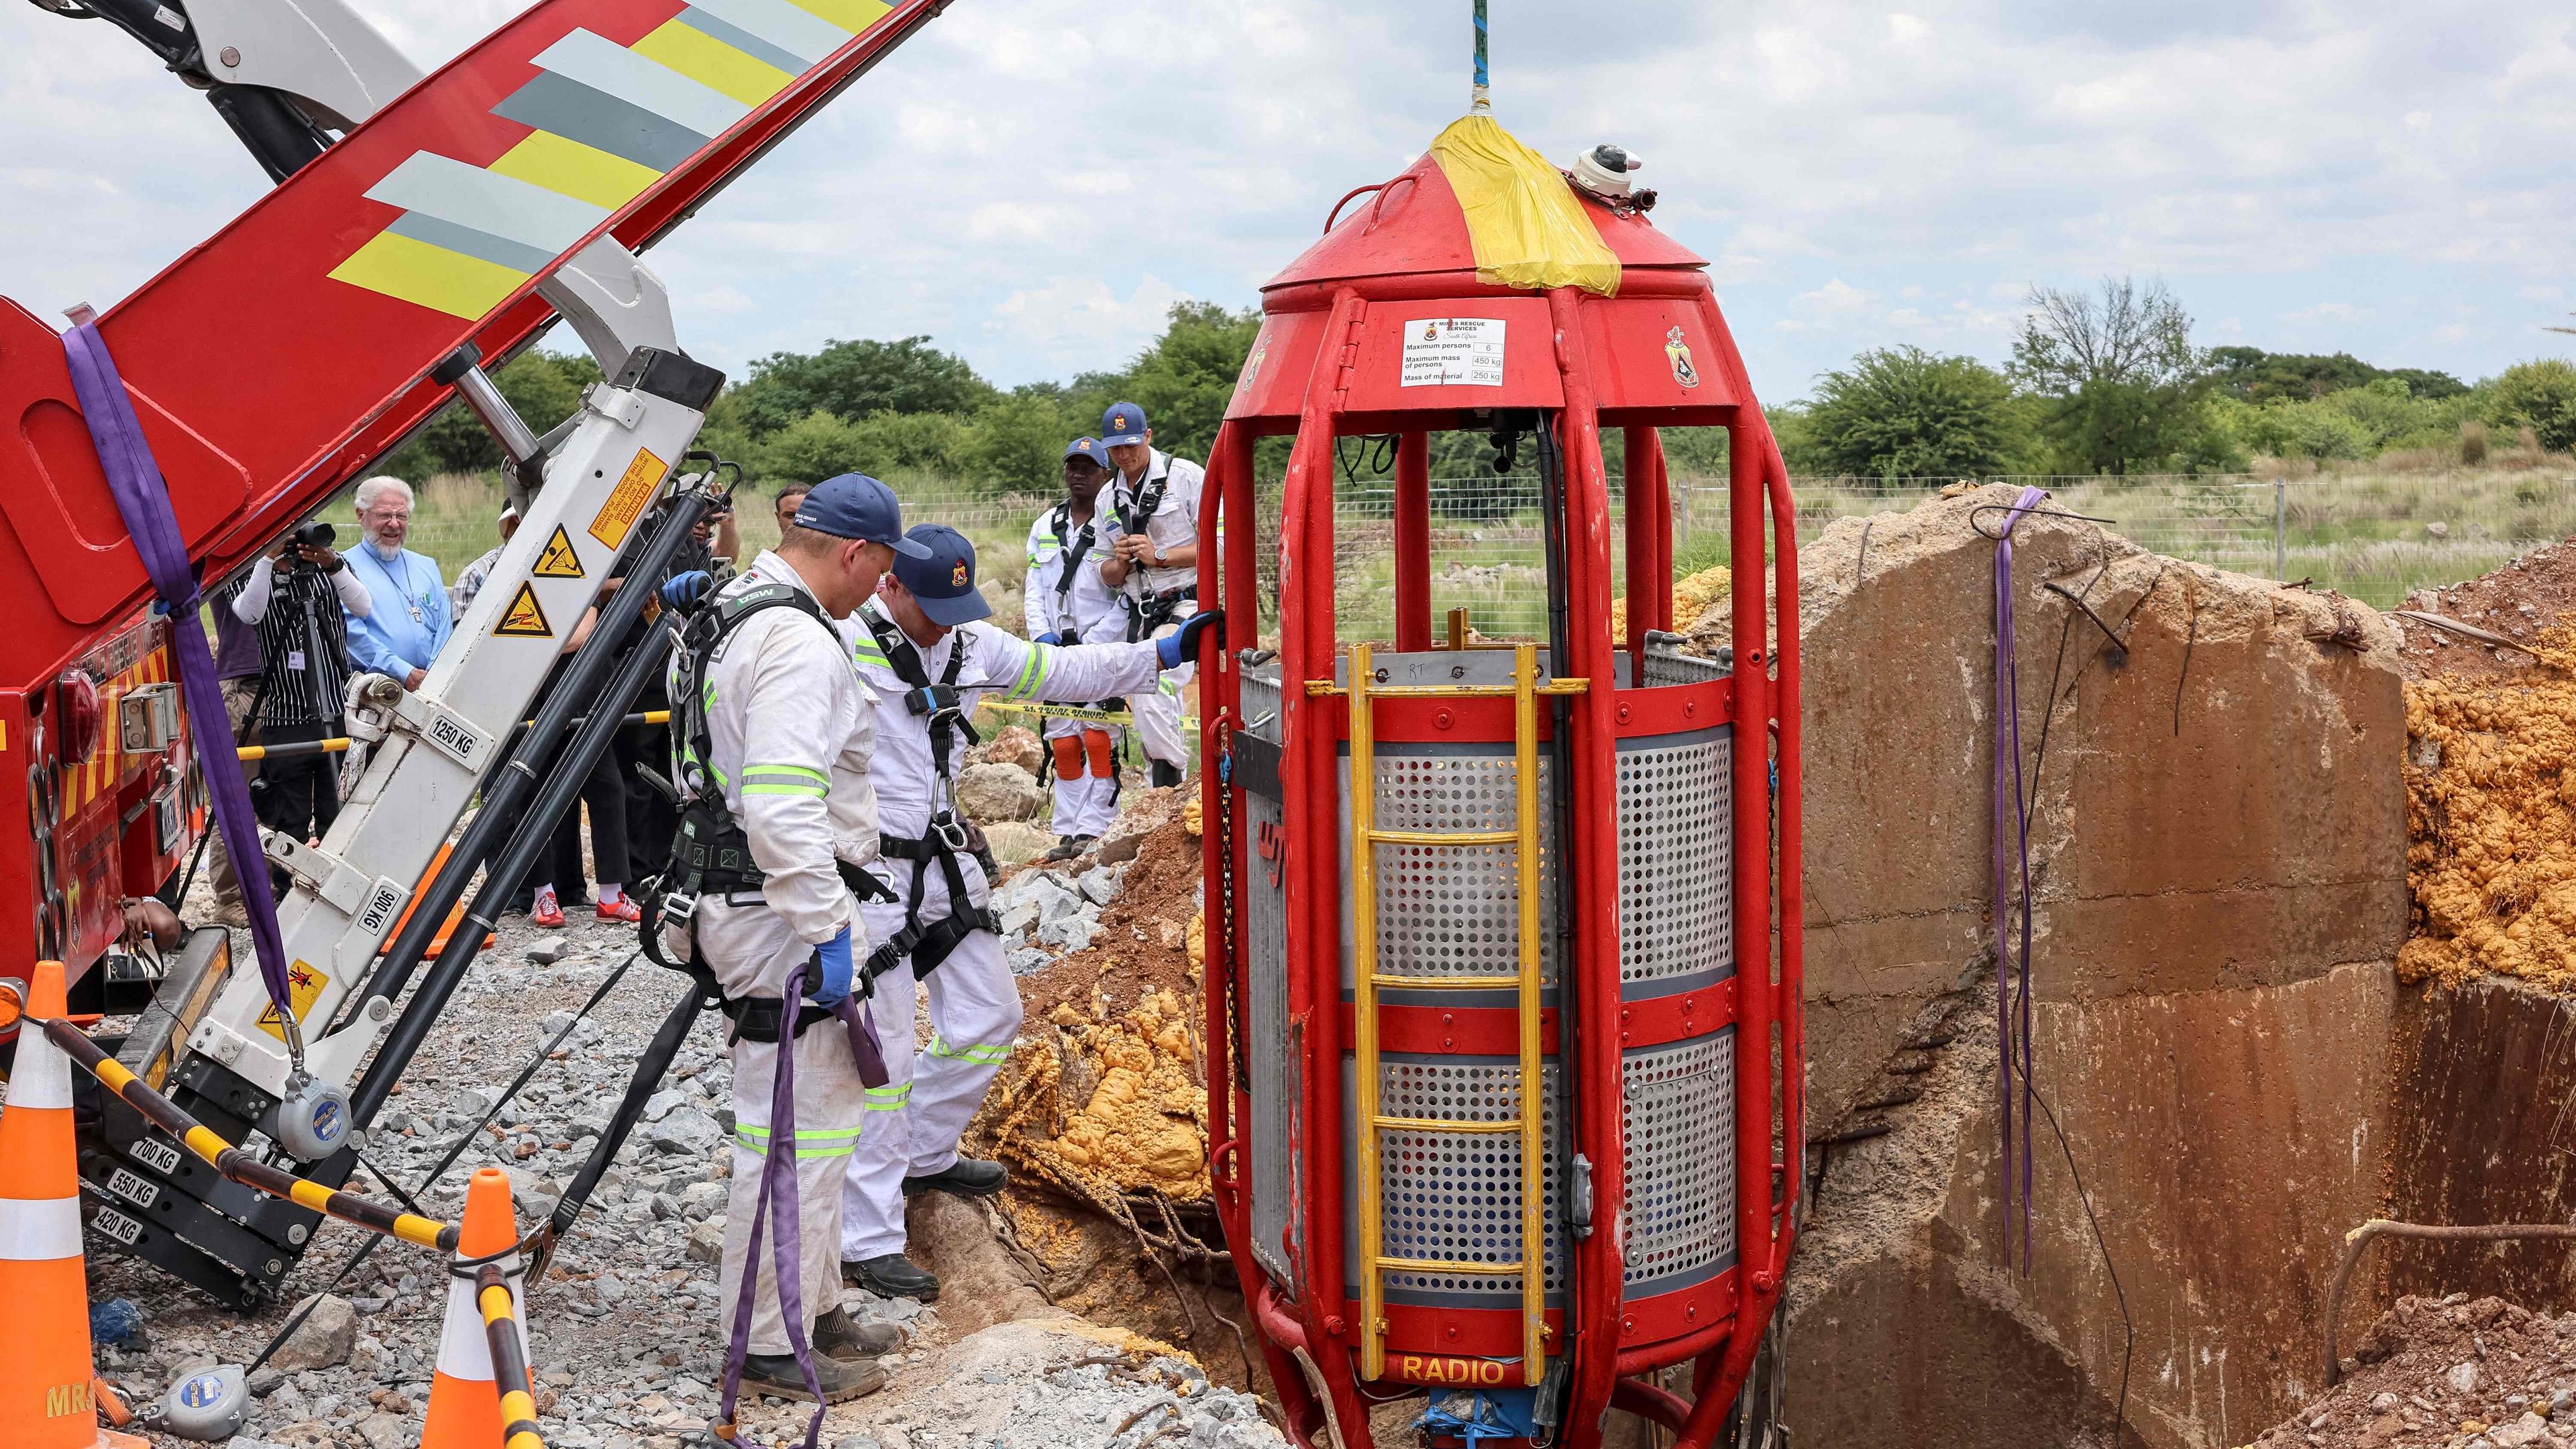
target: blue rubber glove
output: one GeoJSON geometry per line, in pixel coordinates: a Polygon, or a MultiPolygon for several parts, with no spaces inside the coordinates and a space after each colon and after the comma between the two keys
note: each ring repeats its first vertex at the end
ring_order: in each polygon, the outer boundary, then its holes
{"type": "Polygon", "coordinates": [[[661,587],[659,595],[665,605],[685,612],[695,608],[713,588],[713,577],[708,571],[694,570],[673,575],[661,587]]]}
{"type": "Polygon", "coordinates": [[[846,925],[831,939],[816,948],[816,963],[820,972],[820,979],[808,987],[806,995],[817,1004],[829,1008],[850,996],[854,977],[853,949],[850,930],[846,925]]]}
{"type": "Polygon", "coordinates": [[[1224,637],[1222,611],[1203,610],[1184,620],[1176,631],[1155,640],[1161,667],[1166,670],[1178,668],[1184,661],[1194,661],[1200,658],[1203,635],[1213,628],[1220,646],[1224,637]]]}
{"type": "Polygon", "coordinates": [[[1052,647],[1061,647],[1061,638],[1059,634],[1052,632],[1035,635],[1031,642],[1052,647]]]}

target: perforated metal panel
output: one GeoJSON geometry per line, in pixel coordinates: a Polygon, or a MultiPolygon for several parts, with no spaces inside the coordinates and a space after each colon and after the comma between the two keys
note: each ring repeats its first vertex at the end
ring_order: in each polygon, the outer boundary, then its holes
{"type": "MultiPolygon", "coordinates": [[[[1519,894],[1517,846],[1377,845],[1377,916],[1381,973],[1394,976],[1512,975],[1518,971],[1519,894]]],[[[1514,829],[1517,825],[1516,764],[1507,745],[1381,745],[1378,756],[1375,807],[1379,829],[1455,832],[1514,829]]],[[[1559,978],[1554,933],[1557,871],[1552,812],[1545,808],[1553,776],[1543,755],[1539,763],[1540,839],[1541,980],[1552,988],[1559,978]]],[[[1346,888],[1350,880],[1347,767],[1344,763],[1342,866],[1346,888]]],[[[1344,986],[1356,954],[1344,914],[1344,986]]],[[[1486,993],[1442,998],[1462,1004],[1487,1005],[1486,993]]]]}
{"type": "Polygon", "coordinates": [[[1683,1288],[1722,1272],[1736,1257],[1736,1193],[1734,1069],[1735,1033],[1731,1027],[1705,1037],[1623,1053],[1623,1131],[1628,1222],[1625,1298],[1640,1299],[1683,1288]]]}
{"type": "Polygon", "coordinates": [[[1652,998],[1710,985],[1734,973],[1734,958],[1729,889],[1733,865],[1731,730],[1724,728],[1623,743],[1616,756],[1619,811],[1621,981],[1624,999],[1652,998]]]}
{"type": "MultiPolygon", "coordinates": [[[[1520,1258],[1521,1143],[1518,1134],[1389,1131],[1383,1132],[1382,1251],[1392,1257],[1499,1263],[1520,1258]]],[[[1514,1058],[1389,1054],[1380,1058],[1381,1111],[1387,1115],[1491,1122],[1513,1118],[1518,1112],[1518,1064],[1514,1058]]],[[[1394,1272],[1387,1275],[1387,1301],[1417,1305],[1515,1309],[1520,1295],[1519,1275],[1434,1275],[1394,1272]]],[[[1543,1210],[1547,1293],[1555,1303],[1560,1286],[1559,1167],[1565,1152],[1559,1113],[1558,1066],[1552,1059],[1542,1069],[1543,1210]]],[[[1348,1256],[1357,1260],[1355,1169],[1348,1256]]]]}
{"type": "MultiPolygon", "coordinates": [[[[1284,889],[1273,873],[1279,862],[1262,860],[1256,851],[1240,885],[1249,960],[1244,984],[1250,1037],[1245,1046],[1251,1100],[1248,1144],[1253,1257],[1293,1294],[1295,1269],[1280,1245],[1289,1226],[1294,1179],[1290,1142],[1291,1109],[1298,1093],[1296,1065],[1286,1047],[1287,1005],[1284,889]]],[[[1282,807],[1268,799],[1242,794],[1246,838],[1256,841],[1279,825],[1282,807]]]]}
{"type": "Polygon", "coordinates": [[[1277,743],[1280,738],[1280,702],[1277,665],[1258,671],[1248,668],[1237,677],[1240,714],[1245,729],[1277,743]]]}

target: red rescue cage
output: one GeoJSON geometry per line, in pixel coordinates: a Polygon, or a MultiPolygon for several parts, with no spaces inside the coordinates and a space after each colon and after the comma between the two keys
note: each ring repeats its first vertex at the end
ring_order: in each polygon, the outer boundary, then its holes
{"type": "Polygon", "coordinates": [[[1352,193],[1321,240],[1264,288],[1264,319],[1215,445],[1202,506],[1201,600],[1225,608],[1233,635],[1202,681],[1211,1163],[1219,1212],[1296,1440],[1371,1446],[1370,1406],[1423,1393],[1426,1441],[1593,1446],[1616,1408],[1676,1429],[1684,1446],[1717,1443],[1764,1346],[1791,1250],[1801,1108],[1798,687],[1793,507],[1782,464],[1699,259],[1658,232],[1636,206],[1577,191],[1548,169],[1536,196],[1607,245],[1580,285],[1536,285],[1497,264],[1443,163],[1448,138],[1386,184],[1352,193]],[[1523,435],[1538,457],[1547,541],[1547,637],[1504,644],[1433,626],[1431,434],[1446,429],[1523,435]],[[1672,519],[1659,428],[1729,429],[1728,549],[1739,606],[1721,658],[1684,652],[1672,628],[1672,519]],[[1336,620],[1336,439],[1395,434],[1393,639],[1347,638],[1336,620]],[[1255,443],[1293,435],[1277,528],[1275,637],[1261,637],[1265,521],[1255,518],[1255,443]],[[1624,537],[1617,540],[1602,443],[1624,429],[1624,537]],[[1614,548],[1632,581],[1623,633],[1613,628],[1614,548]],[[1647,1376],[1688,1362],[1687,1396],[1647,1376]]]}

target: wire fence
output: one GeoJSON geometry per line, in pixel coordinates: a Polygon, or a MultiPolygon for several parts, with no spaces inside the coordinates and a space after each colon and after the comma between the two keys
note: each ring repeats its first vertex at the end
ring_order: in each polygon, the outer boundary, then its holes
{"type": "MultiPolygon", "coordinates": [[[[2561,467],[2338,474],[2280,480],[2250,476],[2013,477],[1993,481],[2047,487],[2059,508],[2111,520],[2107,526],[2151,551],[2262,577],[2311,581],[2383,608],[2397,607],[2409,591],[2476,577],[2539,545],[2576,535],[2576,470],[2561,467]]],[[[1435,478],[1431,540],[1434,615],[1465,606],[1477,628],[1491,634],[1534,634],[1545,628],[1544,529],[1536,474],[1435,478]]],[[[1004,620],[1017,622],[1025,543],[1032,521],[1054,505],[1052,497],[984,495],[961,483],[917,482],[901,489],[907,518],[948,523],[976,542],[987,594],[1004,620]]],[[[1356,637],[1391,633],[1393,493],[1384,480],[1341,481],[1336,484],[1334,585],[1345,634],[1356,637]]],[[[448,578],[498,541],[499,490],[489,479],[458,477],[432,480],[416,506],[412,545],[438,560],[448,578]]],[[[1810,543],[1835,521],[1912,508],[1955,479],[1796,479],[1797,537],[1810,543]]],[[[1687,574],[1726,561],[1726,493],[1723,479],[1675,478],[1672,487],[1676,573],[1687,574]]],[[[1258,491],[1256,551],[1274,593],[1279,486],[1274,479],[1258,491]]],[[[775,541],[776,526],[765,498],[744,500],[738,524],[744,556],[775,541]]],[[[1619,479],[1610,489],[1614,577],[1625,590],[1619,479]]],[[[354,538],[343,502],[328,516],[354,538]]]]}

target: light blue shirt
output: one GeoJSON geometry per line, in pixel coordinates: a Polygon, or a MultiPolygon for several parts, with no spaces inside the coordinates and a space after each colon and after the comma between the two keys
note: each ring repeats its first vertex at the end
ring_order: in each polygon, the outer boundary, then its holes
{"type": "Polygon", "coordinates": [[[369,617],[348,619],[348,644],[353,663],[359,668],[406,681],[412,669],[427,669],[452,632],[450,603],[436,562],[424,555],[400,548],[388,560],[371,541],[362,541],[345,555],[359,582],[366,588],[374,605],[369,617]]]}

